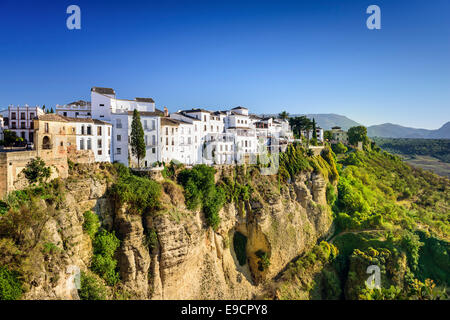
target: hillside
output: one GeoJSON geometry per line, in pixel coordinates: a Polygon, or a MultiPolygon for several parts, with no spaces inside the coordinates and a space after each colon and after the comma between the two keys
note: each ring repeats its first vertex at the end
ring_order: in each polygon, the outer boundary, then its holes
{"type": "Polygon", "coordinates": [[[200,164],[188,170],[181,165],[169,165],[161,173],[147,174],[133,171],[119,164],[70,165],[70,178],[56,180],[10,193],[0,204],[0,299],[293,299],[358,299],[383,298],[426,299],[444,297],[441,288],[449,283],[449,180],[406,165],[399,158],[378,150],[335,155],[328,147],[318,156],[312,156],[301,145],[291,146],[280,157],[278,174],[262,176],[258,166],[225,166],[213,168],[200,164]],[[382,271],[383,290],[364,290],[365,270],[368,264],[379,264],[382,271]],[[81,289],[71,285],[77,269],[81,269],[81,289]]]}
{"type": "Polygon", "coordinates": [[[406,138],[439,139],[450,139],[450,122],[448,122],[440,128],[435,130],[420,129],[405,127],[399,125],[388,123],[368,127],[368,136],[373,137],[400,138],[406,138]]]}
{"type": "MultiPolygon", "coordinates": [[[[325,130],[331,130],[331,127],[338,126],[346,130],[350,128],[355,126],[359,126],[360,124],[352,120],[345,116],[336,114],[305,114],[308,118],[312,119],[314,118],[316,122],[319,126],[325,130]]],[[[296,115],[291,116],[301,116],[301,114],[296,115]]]]}

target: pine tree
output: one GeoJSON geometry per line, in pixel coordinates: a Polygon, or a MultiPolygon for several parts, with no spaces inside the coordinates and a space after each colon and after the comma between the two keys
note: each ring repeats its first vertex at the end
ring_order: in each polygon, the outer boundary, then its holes
{"type": "Polygon", "coordinates": [[[316,127],[316,123],[314,118],[313,117],[312,125],[313,135],[312,135],[314,139],[317,139],[316,127]]]}
{"type": "Polygon", "coordinates": [[[140,118],[139,112],[135,109],[133,112],[133,118],[131,126],[132,130],[131,131],[131,151],[134,156],[138,158],[138,167],[140,167],[140,159],[144,158],[146,154],[146,148],[144,138],[144,132],[140,118]]]}

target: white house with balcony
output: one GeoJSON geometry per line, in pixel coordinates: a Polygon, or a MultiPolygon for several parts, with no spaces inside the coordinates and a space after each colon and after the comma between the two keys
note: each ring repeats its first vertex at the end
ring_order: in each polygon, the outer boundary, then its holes
{"type": "Polygon", "coordinates": [[[67,117],[76,118],[90,118],[92,117],[91,108],[91,102],[80,100],[64,105],[59,105],[57,104],[55,108],[57,114],[67,117]]]}
{"type": "Polygon", "coordinates": [[[71,126],[75,127],[77,150],[92,150],[96,162],[112,162],[112,156],[111,152],[112,146],[112,125],[109,123],[95,119],[64,117],[71,126]]]}
{"type": "Polygon", "coordinates": [[[33,119],[39,116],[45,114],[42,108],[38,106],[12,106],[8,106],[7,117],[4,117],[4,128],[9,130],[15,132],[17,136],[22,138],[28,142],[34,143],[34,123],[33,119]]]}

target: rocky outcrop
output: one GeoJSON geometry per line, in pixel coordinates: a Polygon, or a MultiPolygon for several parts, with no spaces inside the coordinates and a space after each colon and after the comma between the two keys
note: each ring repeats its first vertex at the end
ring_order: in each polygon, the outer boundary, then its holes
{"type": "MultiPolygon", "coordinates": [[[[332,220],[329,208],[326,204],[326,182],[321,175],[308,172],[297,175],[290,183],[280,184],[276,176],[263,176],[255,173],[250,177],[253,189],[249,200],[226,204],[220,212],[221,221],[219,229],[215,232],[207,227],[202,213],[189,211],[185,208],[182,190],[174,184],[163,182],[162,200],[167,210],[143,216],[128,213],[126,206],[115,208],[112,200],[108,198],[107,190],[113,181],[99,167],[79,173],[83,178],[69,178],[65,184],[67,192],[63,207],[46,224],[47,233],[54,235],[50,242],[58,244],[62,252],[58,262],[53,264],[53,271],[42,270],[43,277],[36,280],[26,298],[53,299],[78,299],[76,291],[69,283],[73,283],[74,270],[88,268],[92,254],[91,239],[82,232],[83,214],[88,209],[98,214],[105,228],[115,231],[122,243],[116,255],[121,275],[121,285],[134,299],[250,299],[262,296],[268,283],[293,259],[315,245],[318,239],[325,237],[330,230],[332,220]],[[247,237],[246,253],[247,261],[243,266],[239,264],[233,244],[233,238],[236,230],[247,237]],[[157,245],[151,249],[146,242],[149,230],[154,230],[157,235],[157,245]],[[270,263],[262,269],[258,252],[265,252],[270,263]],[[49,273],[58,280],[50,280],[49,273]]],[[[227,167],[216,175],[235,175],[233,168],[227,167]]]]}

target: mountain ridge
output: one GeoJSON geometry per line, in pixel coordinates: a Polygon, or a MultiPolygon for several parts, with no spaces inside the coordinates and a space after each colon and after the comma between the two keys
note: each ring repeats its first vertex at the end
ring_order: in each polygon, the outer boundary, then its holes
{"type": "MultiPolygon", "coordinates": [[[[368,136],[370,137],[393,138],[405,138],[428,139],[450,139],[450,121],[447,122],[437,129],[427,129],[407,127],[392,123],[385,123],[377,125],[367,126],[368,136]]],[[[302,116],[306,116],[311,119],[314,118],[318,126],[319,126],[325,130],[329,130],[334,126],[340,126],[344,131],[354,126],[364,125],[351,119],[346,116],[333,113],[324,113],[322,114],[291,114],[290,117],[302,116]]]]}

